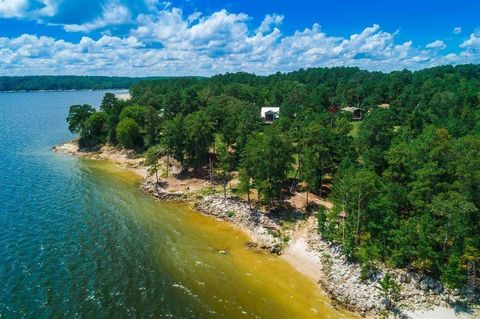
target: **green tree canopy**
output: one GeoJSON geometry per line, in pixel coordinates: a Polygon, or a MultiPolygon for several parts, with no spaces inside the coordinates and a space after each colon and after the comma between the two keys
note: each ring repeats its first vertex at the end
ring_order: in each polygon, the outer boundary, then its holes
{"type": "Polygon", "coordinates": [[[139,125],[131,118],[126,118],[121,120],[116,128],[116,138],[119,144],[124,147],[128,149],[138,149],[143,147],[143,137],[142,137],[139,125]]]}
{"type": "Polygon", "coordinates": [[[148,112],[149,112],[147,108],[142,106],[134,105],[132,106],[128,106],[123,108],[121,112],[119,117],[120,121],[126,118],[130,118],[134,120],[140,127],[144,127],[145,125],[146,120],[148,112]]]}
{"type": "Polygon", "coordinates": [[[103,112],[94,112],[85,122],[84,128],[80,135],[80,147],[90,147],[97,146],[103,143],[105,143],[107,135],[107,115],[103,112]]]}
{"type": "Polygon", "coordinates": [[[86,120],[95,112],[95,109],[91,106],[87,104],[82,105],[74,105],[70,106],[69,113],[67,118],[68,128],[71,132],[77,134],[81,132],[84,128],[86,120]]]}

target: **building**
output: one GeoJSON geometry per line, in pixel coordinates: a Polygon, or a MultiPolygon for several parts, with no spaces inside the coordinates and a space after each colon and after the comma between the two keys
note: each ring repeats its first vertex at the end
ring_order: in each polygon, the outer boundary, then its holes
{"type": "Polygon", "coordinates": [[[116,93],[115,96],[118,100],[122,101],[126,101],[131,99],[130,93],[127,90],[126,92],[116,93]]]}
{"type": "Polygon", "coordinates": [[[355,107],[350,106],[341,109],[342,112],[347,112],[352,113],[352,120],[357,121],[361,121],[363,118],[363,109],[355,107]]]}
{"type": "Polygon", "coordinates": [[[262,120],[266,123],[271,123],[279,118],[280,107],[262,107],[261,110],[261,116],[262,120]]]}
{"type": "Polygon", "coordinates": [[[390,107],[391,106],[387,103],[381,103],[383,104],[379,104],[378,107],[384,109],[389,109],[390,107]]]}

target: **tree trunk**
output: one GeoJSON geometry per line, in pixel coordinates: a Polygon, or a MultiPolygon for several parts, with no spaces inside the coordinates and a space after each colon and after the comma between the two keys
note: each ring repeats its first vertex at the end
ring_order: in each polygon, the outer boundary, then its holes
{"type": "Polygon", "coordinates": [[[157,186],[159,182],[158,177],[158,169],[157,164],[155,161],[154,167],[156,180],[156,181],[157,186]]]}
{"type": "Polygon", "coordinates": [[[212,159],[210,156],[209,160],[210,172],[210,182],[212,189],[213,187],[213,172],[212,163],[212,159]]]}
{"type": "Polygon", "coordinates": [[[224,181],[224,188],[223,186],[224,190],[224,198],[228,197],[226,195],[227,181],[224,181]]]}
{"type": "Polygon", "coordinates": [[[309,200],[309,192],[307,188],[306,197],[306,208],[308,208],[309,200]]]}
{"type": "Polygon", "coordinates": [[[295,173],[294,179],[291,186],[290,191],[291,192],[293,192],[293,187],[296,185],[297,179],[300,169],[301,162],[299,158],[299,161],[298,166],[295,173]]]}
{"type": "Polygon", "coordinates": [[[320,178],[319,192],[320,198],[323,198],[322,192],[323,188],[324,180],[324,171],[322,170],[320,178]]]}
{"type": "Polygon", "coordinates": [[[356,240],[357,246],[359,243],[359,228],[360,224],[361,208],[361,193],[360,191],[358,196],[357,203],[357,215],[356,232],[356,240]]]}
{"type": "Polygon", "coordinates": [[[167,157],[167,166],[166,173],[168,179],[169,173],[169,160],[170,156],[168,154],[167,157]]]}
{"type": "Polygon", "coordinates": [[[445,259],[446,253],[447,248],[446,248],[448,241],[448,224],[447,226],[447,230],[446,232],[444,241],[443,246],[443,259],[445,259]]]}
{"type": "Polygon", "coordinates": [[[346,214],[347,214],[345,210],[345,199],[343,199],[342,208],[343,215],[342,220],[342,245],[344,245],[345,241],[345,230],[346,214]]]}

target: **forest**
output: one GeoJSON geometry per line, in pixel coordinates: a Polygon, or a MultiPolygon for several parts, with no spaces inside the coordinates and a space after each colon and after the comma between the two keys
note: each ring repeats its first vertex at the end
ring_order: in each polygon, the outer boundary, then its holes
{"type": "Polygon", "coordinates": [[[207,176],[213,170],[216,182],[225,185],[235,177],[239,182],[234,194],[250,198],[251,190],[256,189],[260,203],[269,206],[281,205],[283,199],[294,188],[331,200],[335,206],[330,210],[316,208],[319,234],[326,240],[342,244],[345,256],[362,264],[362,272],[367,278],[379,261],[393,267],[411,268],[438,278],[449,287],[466,286],[469,265],[480,262],[480,65],[461,65],[436,67],[419,71],[371,72],[349,67],[315,68],[265,76],[243,73],[227,74],[204,78],[181,78],[144,81],[131,85],[131,101],[118,101],[113,94],[106,94],[99,111],[88,105],[71,105],[68,121],[70,131],[80,134],[80,146],[92,148],[107,142],[144,153],[151,164],[160,157],[168,156],[179,162],[185,172],[198,176],[207,176]],[[272,124],[264,124],[259,115],[262,106],[280,106],[280,117],[272,124]],[[352,114],[341,110],[349,105],[364,111],[363,121],[352,121],[352,114]]]}
{"type": "Polygon", "coordinates": [[[127,89],[133,84],[146,79],[146,78],[113,77],[99,76],[0,76],[0,91],[32,91],[45,90],[50,91],[59,90],[100,90],[123,89],[127,89]]]}

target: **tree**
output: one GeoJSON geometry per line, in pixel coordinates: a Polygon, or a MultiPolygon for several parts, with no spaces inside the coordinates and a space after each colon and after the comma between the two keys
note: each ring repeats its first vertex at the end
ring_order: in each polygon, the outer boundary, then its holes
{"type": "Polygon", "coordinates": [[[323,187],[325,174],[332,173],[336,164],[335,161],[336,143],[337,139],[331,130],[317,122],[313,122],[304,130],[303,135],[300,139],[299,144],[301,145],[300,158],[300,175],[307,184],[307,192],[321,193],[323,187]]]}
{"type": "Polygon", "coordinates": [[[386,162],[384,158],[385,152],[389,149],[391,141],[394,136],[394,121],[393,114],[390,110],[376,109],[368,114],[361,124],[357,142],[360,153],[364,161],[376,169],[377,173],[381,173],[386,167],[386,162]]]}
{"type": "Polygon", "coordinates": [[[246,146],[242,155],[241,167],[250,170],[255,186],[262,197],[264,202],[268,202],[281,196],[282,186],[291,167],[293,162],[293,158],[291,153],[292,147],[288,137],[284,134],[275,126],[271,126],[265,130],[263,134],[258,133],[252,134],[249,138],[246,146]]]}
{"type": "Polygon", "coordinates": [[[184,123],[185,137],[185,152],[187,164],[194,169],[196,173],[200,173],[202,167],[208,160],[210,146],[213,144],[214,138],[214,132],[212,124],[208,116],[202,111],[197,111],[199,112],[192,113],[185,117],[184,123]]]}
{"type": "Polygon", "coordinates": [[[158,145],[149,148],[145,154],[145,165],[149,167],[149,172],[155,174],[156,182],[157,185],[159,183],[158,174],[158,162],[159,158],[161,158],[165,152],[165,150],[162,146],[158,145]]]}
{"type": "Polygon", "coordinates": [[[100,145],[106,141],[107,133],[107,115],[103,112],[94,112],[85,122],[84,127],[80,134],[80,139],[79,143],[80,147],[92,147],[100,145]]]}
{"type": "Polygon", "coordinates": [[[134,120],[140,127],[144,127],[145,125],[147,115],[149,111],[146,107],[135,105],[131,106],[127,106],[122,109],[119,117],[120,121],[126,118],[130,118],[134,120]]]}
{"type": "Polygon", "coordinates": [[[252,184],[251,180],[252,180],[251,172],[248,168],[244,167],[246,168],[240,168],[239,171],[239,179],[238,190],[240,194],[246,194],[249,205],[251,205],[250,193],[252,188],[252,184]]]}
{"type": "Polygon", "coordinates": [[[85,123],[90,116],[95,112],[95,109],[91,106],[87,104],[82,105],[74,105],[70,106],[69,112],[67,118],[68,127],[69,131],[75,134],[79,134],[85,128],[85,123]]]}
{"type": "Polygon", "coordinates": [[[333,194],[332,196],[336,205],[341,206],[347,215],[347,222],[349,226],[353,226],[356,247],[360,244],[360,234],[367,212],[372,201],[380,192],[380,181],[378,175],[366,168],[349,167],[335,178],[333,189],[333,194]]]}
{"type": "Polygon", "coordinates": [[[147,107],[147,112],[145,118],[145,136],[146,146],[150,146],[154,145],[157,141],[160,129],[160,114],[152,107],[147,107]]]}
{"type": "Polygon", "coordinates": [[[112,144],[116,144],[116,128],[119,122],[119,118],[122,107],[121,103],[118,100],[114,94],[110,93],[106,93],[99,108],[107,114],[108,134],[108,141],[112,144]]]}
{"type": "Polygon", "coordinates": [[[463,243],[466,236],[471,232],[471,228],[475,221],[475,215],[478,210],[473,203],[467,200],[465,196],[456,192],[451,191],[446,193],[442,193],[435,196],[429,206],[431,211],[438,223],[437,231],[439,244],[441,245],[442,249],[443,258],[447,257],[449,250],[449,246],[452,246],[457,252],[463,250],[463,243]]]}
{"type": "Polygon", "coordinates": [[[185,147],[186,133],[184,129],[184,115],[179,114],[172,119],[165,121],[162,127],[161,143],[166,149],[167,154],[171,156],[181,164],[183,170],[185,159],[185,147]]]}
{"type": "Polygon", "coordinates": [[[223,142],[217,148],[216,174],[222,182],[223,186],[224,194],[225,199],[226,197],[226,187],[228,183],[232,177],[231,172],[233,168],[233,158],[229,151],[227,147],[223,142]]]}
{"type": "Polygon", "coordinates": [[[120,145],[128,149],[137,149],[143,147],[143,138],[140,132],[140,128],[138,124],[134,120],[130,118],[126,118],[120,121],[116,129],[116,138],[120,145]]]}

